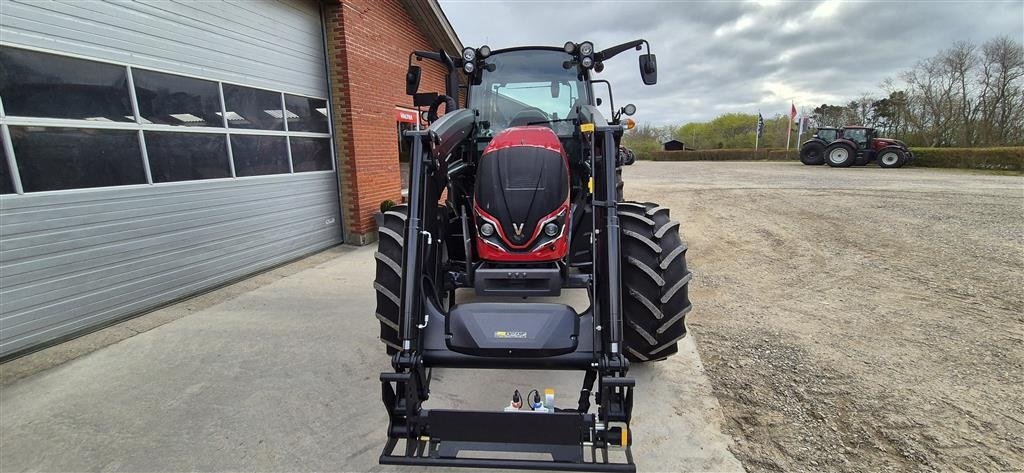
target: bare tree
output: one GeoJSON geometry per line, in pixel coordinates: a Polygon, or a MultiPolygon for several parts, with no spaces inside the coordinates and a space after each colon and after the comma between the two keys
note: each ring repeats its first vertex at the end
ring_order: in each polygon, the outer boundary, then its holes
{"type": "Polygon", "coordinates": [[[979,61],[976,52],[977,46],[968,41],[958,41],[949,49],[939,54],[944,68],[944,73],[948,75],[955,88],[952,95],[953,114],[957,119],[951,123],[960,130],[960,136],[956,140],[960,146],[971,146],[975,143],[973,129],[975,124],[974,119],[978,111],[974,98],[974,72],[979,61]]]}
{"type": "Polygon", "coordinates": [[[987,41],[982,47],[982,53],[979,77],[981,120],[981,127],[984,144],[1016,144],[1024,142],[1024,82],[1024,45],[1006,36],[987,41]]]}

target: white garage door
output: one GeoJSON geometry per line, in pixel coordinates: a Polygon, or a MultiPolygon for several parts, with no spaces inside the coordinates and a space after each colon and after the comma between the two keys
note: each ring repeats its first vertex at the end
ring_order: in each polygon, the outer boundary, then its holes
{"type": "Polygon", "coordinates": [[[0,172],[0,358],[100,326],[340,242],[341,236],[337,183],[328,115],[326,71],[320,15],[315,0],[261,0],[181,2],[156,0],[134,2],[3,0],[0,22],[0,118],[3,157],[0,172]]]}

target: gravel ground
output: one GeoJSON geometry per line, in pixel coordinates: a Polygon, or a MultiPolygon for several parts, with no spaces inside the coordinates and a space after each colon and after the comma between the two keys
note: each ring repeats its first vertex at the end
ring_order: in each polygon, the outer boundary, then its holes
{"type": "Polygon", "coordinates": [[[691,297],[696,308],[688,320],[735,444],[734,452],[749,471],[821,470],[870,471],[1024,470],[1024,200],[1024,177],[948,170],[809,167],[794,163],[638,163],[625,171],[627,199],[656,201],[673,209],[673,218],[681,220],[694,276],[691,297]]]}

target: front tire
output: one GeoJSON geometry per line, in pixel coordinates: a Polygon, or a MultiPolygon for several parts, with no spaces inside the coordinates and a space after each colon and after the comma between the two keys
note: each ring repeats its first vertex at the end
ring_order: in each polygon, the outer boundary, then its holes
{"type": "Polygon", "coordinates": [[[856,154],[854,149],[844,143],[834,143],[825,148],[826,163],[831,167],[850,167],[856,159],[856,154]]]}
{"type": "Polygon", "coordinates": [[[378,229],[378,249],[374,255],[376,262],[376,274],[373,286],[376,292],[376,310],[375,315],[380,324],[380,339],[386,346],[387,354],[392,355],[400,349],[398,324],[400,311],[401,274],[408,209],[407,205],[397,205],[382,214],[382,223],[378,229]]]}
{"type": "Polygon", "coordinates": [[[888,148],[881,151],[878,156],[878,160],[880,168],[900,168],[906,163],[907,159],[906,155],[900,149],[888,148]]]}
{"type": "Polygon", "coordinates": [[[685,317],[692,308],[688,295],[688,285],[692,275],[686,264],[685,254],[687,249],[679,234],[679,222],[669,219],[669,209],[651,203],[623,202],[618,205],[621,231],[621,268],[624,346],[627,357],[634,362],[659,361],[677,352],[677,341],[686,335],[685,317]]]}

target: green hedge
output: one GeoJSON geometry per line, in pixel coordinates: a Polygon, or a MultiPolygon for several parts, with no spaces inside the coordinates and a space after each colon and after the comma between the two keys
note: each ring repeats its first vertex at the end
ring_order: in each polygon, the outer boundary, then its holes
{"type": "MultiPolygon", "coordinates": [[[[760,149],[756,150],[750,149],[720,149],[685,151],[657,151],[646,153],[637,153],[637,158],[642,160],[665,161],[724,161],[747,160],[786,160],[786,150],[776,150],[760,149]]],[[[797,150],[791,150],[792,155],[791,159],[798,159],[797,150]]]]}
{"type": "MultiPolygon", "coordinates": [[[[962,168],[967,169],[988,169],[1024,171],[1024,147],[1002,147],[998,148],[912,148],[916,158],[911,165],[921,167],[962,168]]],[[[726,149],[683,151],[657,151],[645,153],[636,153],[639,160],[665,161],[731,161],[768,160],[775,161],[798,160],[798,151],[795,149],[789,150],[760,149],[756,150],[752,149],[726,149]]]]}
{"type": "Polygon", "coordinates": [[[925,167],[955,168],[974,169],[988,169],[1024,171],[1024,147],[1001,147],[997,148],[912,148],[915,158],[911,165],[925,167]]]}

